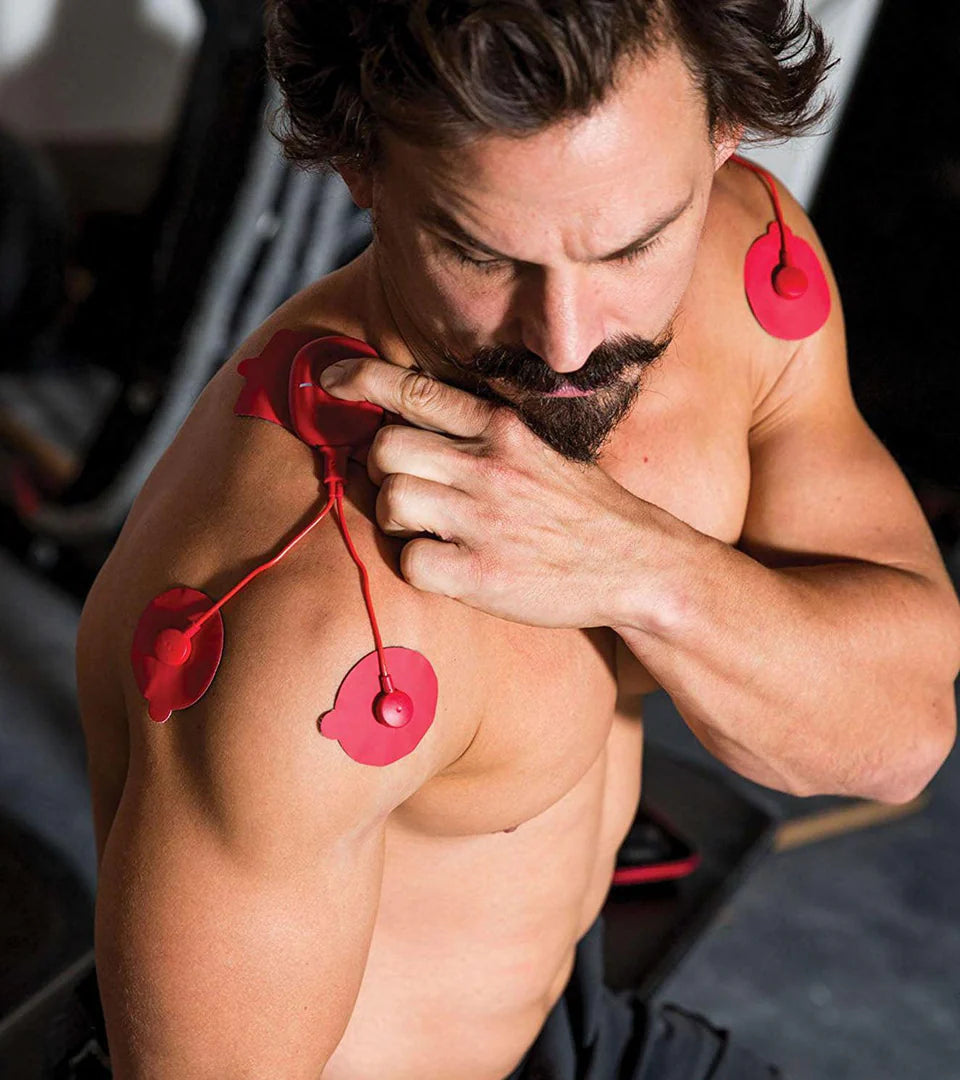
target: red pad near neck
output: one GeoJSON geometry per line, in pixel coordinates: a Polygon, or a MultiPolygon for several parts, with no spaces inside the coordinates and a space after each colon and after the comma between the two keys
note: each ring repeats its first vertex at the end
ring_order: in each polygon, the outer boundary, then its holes
{"type": "Polygon", "coordinates": [[[377,353],[368,343],[342,335],[318,336],[316,331],[298,330],[280,330],[275,333],[259,356],[243,359],[236,369],[246,380],[233,409],[235,415],[260,418],[278,424],[311,446],[326,445],[350,447],[348,457],[364,464],[366,448],[384,418],[384,409],[367,402],[346,401],[327,394],[318,384],[320,372],[338,360],[359,356],[377,357],[377,353]],[[313,385],[304,389],[297,417],[291,414],[291,375],[296,367],[308,372],[313,385]]]}

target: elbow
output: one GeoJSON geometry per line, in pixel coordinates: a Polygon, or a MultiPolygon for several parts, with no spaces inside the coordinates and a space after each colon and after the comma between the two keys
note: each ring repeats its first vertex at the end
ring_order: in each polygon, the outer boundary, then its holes
{"type": "Polygon", "coordinates": [[[878,801],[893,805],[904,805],[914,800],[923,793],[942,766],[951,752],[956,740],[956,703],[952,683],[947,693],[942,696],[912,746],[903,752],[900,759],[877,786],[877,790],[870,796],[878,801]]]}

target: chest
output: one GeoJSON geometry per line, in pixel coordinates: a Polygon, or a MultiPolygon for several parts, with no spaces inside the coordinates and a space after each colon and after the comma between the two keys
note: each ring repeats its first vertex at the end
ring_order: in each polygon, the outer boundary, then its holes
{"type": "MultiPolygon", "coordinates": [[[[485,709],[476,738],[463,758],[419,792],[404,808],[403,822],[413,831],[429,834],[472,834],[509,829],[526,821],[542,828],[550,817],[576,806],[578,814],[607,794],[608,805],[617,801],[611,791],[625,792],[619,809],[607,805],[607,814],[632,819],[638,794],[644,696],[659,688],[656,680],[610,629],[547,630],[496,623],[487,638],[497,644],[487,652],[485,709]]],[[[747,438],[750,416],[739,388],[706,387],[684,378],[657,379],[658,393],[650,395],[607,444],[600,465],[633,495],[662,507],[697,530],[731,544],[738,540],[751,487],[747,438]]],[[[602,557],[602,536],[597,538],[598,557],[602,557]]]]}
{"type": "MultiPolygon", "coordinates": [[[[609,629],[576,630],[531,628],[485,617],[478,622],[474,677],[483,684],[482,721],[471,748],[453,767],[422,789],[404,810],[411,828],[422,834],[475,834],[511,828],[560,803],[597,799],[600,756],[616,741],[627,787],[639,766],[643,696],[657,689],[656,680],[609,629]]],[[[667,354],[659,367],[647,373],[646,386],[630,416],[616,429],[601,454],[599,465],[631,494],[656,504],[698,530],[732,544],[740,534],[750,484],[747,439],[750,393],[743,380],[699,367],[693,369],[667,354]]],[[[99,834],[105,835],[125,779],[127,746],[126,718],[113,702],[105,700],[86,711],[91,762],[91,783],[99,834]]],[[[597,537],[597,552],[602,553],[602,537],[597,537]]]]}

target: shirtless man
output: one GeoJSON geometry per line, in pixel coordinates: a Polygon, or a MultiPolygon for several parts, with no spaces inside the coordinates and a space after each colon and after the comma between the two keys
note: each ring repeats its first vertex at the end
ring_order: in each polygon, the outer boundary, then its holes
{"type": "Polygon", "coordinates": [[[676,22],[603,21],[644,4],[557,4],[549,23],[536,4],[482,6],[458,27],[474,67],[455,66],[436,11],[405,27],[406,5],[276,0],[269,6],[270,58],[288,100],[288,152],[336,161],[358,204],[373,209],[375,240],[361,256],[286,302],[215,374],[142,491],[82,610],[77,671],[100,863],[95,952],[114,1073],[119,1079],[500,1080],[505,1077],[750,1078],[775,1074],[700,1019],[616,997],[599,985],[599,915],[640,791],[643,696],[662,685],[703,744],[744,776],[792,793],[841,792],[899,803],[924,788],[954,742],[953,682],[960,662],[960,612],[934,542],[904,477],[857,412],[848,384],[841,305],[826,257],[803,210],[781,189],[787,223],[826,267],[832,309],[823,327],[799,341],[775,337],[757,322],[743,294],[743,258],[773,217],[764,182],[730,157],[743,126],[767,132],[798,130],[825,63],[821,40],[787,79],[779,65],[805,31],[769,25],[770,2],[675,5],[676,22]],[[130,666],[131,636],[147,602],[177,583],[220,597],[314,515],[320,498],[313,450],[278,425],[235,415],[241,359],[259,355],[279,330],[354,336],[377,351],[332,392],[396,413],[346,475],[346,521],[368,573],[383,638],[428,656],[440,685],[434,721],[415,750],[384,768],[359,763],[316,729],[346,673],[372,646],[356,568],[329,520],[224,605],[225,651],[212,685],[197,703],[153,724],[130,666]],[[545,397],[563,386],[593,391],[582,397],[545,397]]]}

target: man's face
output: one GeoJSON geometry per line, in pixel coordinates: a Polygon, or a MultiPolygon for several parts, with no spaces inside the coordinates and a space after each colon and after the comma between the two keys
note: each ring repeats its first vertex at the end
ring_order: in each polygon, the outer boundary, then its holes
{"type": "Polygon", "coordinates": [[[490,135],[456,151],[427,151],[384,134],[385,165],[368,180],[343,174],[360,206],[371,206],[375,240],[364,254],[371,279],[417,366],[444,381],[513,408],[533,432],[571,461],[594,462],[605,439],[630,410],[640,390],[642,370],[669,345],[675,317],[692,274],[714,171],[733,148],[710,144],[705,105],[675,47],[666,45],[652,58],[630,62],[616,91],[587,117],[559,124],[522,140],[490,135]],[[583,396],[547,396],[556,390],[587,391],[583,396]]]}

